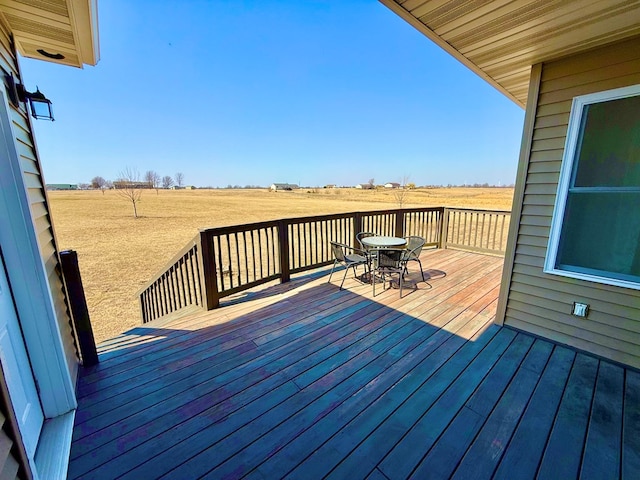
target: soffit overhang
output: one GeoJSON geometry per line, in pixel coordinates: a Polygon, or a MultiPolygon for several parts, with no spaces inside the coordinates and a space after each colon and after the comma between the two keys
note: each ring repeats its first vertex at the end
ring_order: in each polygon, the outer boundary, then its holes
{"type": "Polygon", "coordinates": [[[531,65],[557,59],[625,39],[640,35],[640,1],[635,0],[391,0],[379,0],[385,5],[516,103],[523,107],[526,103],[531,65]]]}
{"type": "Polygon", "coordinates": [[[98,22],[97,15],[97,0],[0,0],[0,17],[12,34],[18,51],[22,56],[81,68],[85,65],[96,65],[99,59],[98,22]],[[65,58],[55,58],[61,56],[65,58]]]}

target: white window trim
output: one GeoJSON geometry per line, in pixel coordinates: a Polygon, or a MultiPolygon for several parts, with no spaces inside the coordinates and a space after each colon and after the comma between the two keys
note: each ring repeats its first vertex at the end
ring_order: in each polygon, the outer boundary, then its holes
{"type": "Polygon", "coordinates": [[[555,267],[561,231],[563,223],[569,187],[571,179],[577,144],[579,137],[584,105],[614,100],[640,95],[640,85],[626,87],[574,97],[570,113],[568,130],[565,145],[552,220],[544,267],[543,272],[550,274],[621,287],[640,290],[640,283],[595,275],[558,269],[555,267]]]}

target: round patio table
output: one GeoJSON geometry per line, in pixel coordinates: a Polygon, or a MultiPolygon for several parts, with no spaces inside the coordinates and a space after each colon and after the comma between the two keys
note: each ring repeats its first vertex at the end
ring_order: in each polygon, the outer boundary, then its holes
{"type": "Polygon", "coordinates": [[[407,243],[406,239],[398,237],[390,236],[373,236],[369,237],[366,237],[361,240],[362,243],[368,247],[373,248],[392,248],[405,247],[407,243]]]}

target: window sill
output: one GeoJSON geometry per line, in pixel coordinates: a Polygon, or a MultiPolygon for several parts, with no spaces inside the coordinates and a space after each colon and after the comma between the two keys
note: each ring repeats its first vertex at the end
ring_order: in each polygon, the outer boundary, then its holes
{"type": "Polygon", "coordinates": [[[543,272],[548,274],[571,278],[585,281],[595,283],[636,290],[640,290],[640,283],[631,281],[616,279],[594,275],[564,270],[543,268],[543,272]]]}

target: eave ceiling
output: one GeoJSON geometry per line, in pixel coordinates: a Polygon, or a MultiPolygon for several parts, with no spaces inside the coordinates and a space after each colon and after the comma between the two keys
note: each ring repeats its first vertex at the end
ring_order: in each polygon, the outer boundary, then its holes
{"type": "Polygon", "coordinates": [[[494,0],[379,0],[384,4],[518,104],[524,107],[527,97],[530,69],[535,64],[560,58],[600,46],[640,35],[640,1],[636,0],[494,0]]]}
{"type": "Polygon", "coordinates": [[[99,59],[97,12],[96,0],[0,0],[0,19],[12,33],[19,53],[23,56],[82,68],[84,64],[95,65],[99,59]]]}

